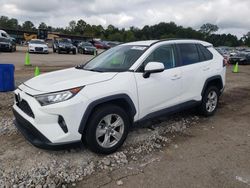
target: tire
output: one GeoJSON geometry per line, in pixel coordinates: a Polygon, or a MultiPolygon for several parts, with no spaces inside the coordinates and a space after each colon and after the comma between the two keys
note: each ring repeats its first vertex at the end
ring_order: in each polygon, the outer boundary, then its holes
{"type": "Polygon", "coordinates": [[[200,106],[199,108],[199,112],[203,115],[207,117],[214,115],[217,109],[219,100],[219,91],[217,87],[215,86],[209,86],[205,91],[202,97],[202,101],[200,106]],[[210,102],[209,100],[210,97],[210,102]]]}
{"type": "Polygon", "coordinates": [[[53,52],[55,53],[56,51],[57,50],[53,48],[53,52]]]}
{"type": "Polygon", "coordinates": [[[59,48],[58,50],[58,54],[61,54],[61,50],[59,48]]]}
{"type": "Polygon", "coordinates": [[[102,106],[95,111],[93,113],[90,118],[88,122],[88,125],[84,134],[85,141],[90,150],[96,153],[105,154],[109,154],[115,152],[124,142],[128,134],[130,125],[130,120],[128,114],[121,107],[114,105],[104,105],[106,106],[102,106]],[[112,124],[114,127],[115,122],[120,122],[118,126],[116,128],[112,128],[112,124]],[[107,138],[107,139],[105,143],[105,138],[107,138]],[[109,127],[108,124],[111,124],[109,127]],[[99,134],[99,137],[96,135],[99,134]],[[112,135],[117,135],[115,136],[112,135]]]}
{"type": "Polygon", "coordinates": [[[74,50],[71,52],[75,55],[76,54],[76,50],[74,50]]]}

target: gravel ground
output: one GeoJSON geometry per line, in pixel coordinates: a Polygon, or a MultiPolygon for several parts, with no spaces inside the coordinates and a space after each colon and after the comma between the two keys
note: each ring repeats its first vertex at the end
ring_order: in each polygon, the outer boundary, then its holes
{"type": "MultiPolygon", "coordinates": [[[[29,144],[15,128],[13,124],[13,116],[11,111],[11,107],[13,102],[13,95],[10,93],[0,93],[0,183],[0,187],[34,187],[38,188],[47,187],[82,187],[82,185],[94,185],[94,187],[109,186],[112,181],[99,180],[97,174],[110,174],[115,181],[113,187],[120,186],[124,186],[123,176],[125,177],[130,176],[131,178],[142,171],[151,164],[161,161],[161,153],[171,149],[179,149],[179,144],[175,142],[182,137],[185,143],[186,138],[192,137],[192,132],[194,127],[201,128],[205,130],[209,129],[204,125],[210,121],[205,118],[197,116],[194,111],[185,111],[170,117],[166,117],[155,120],[146,124],[141,127],[136,127],[132,129],[126,141],[121,149],[116,153],[106,156],[94,154],[87,149],[83,147],[60,151],[48,151],[39,149],[29,144]],[[125,169],[129,170],[129,176],[127,172],[125,169]]],[[[19,61],[16,73],[16,79],[17,85],[27,79],[33,77],[33,68],[25,68],[19,65],[19,61]]],[[[238,109],[243,109],[241,102],[232,107],[226,105],[234,99],[236,95],[230,96],[231,90],[226,89],[227,98],[221,100],[221,106],[227,106],[229,111],[234,111],[238,109]]],[[[47,66],[52,58],[59,58],[57,54],[49,54],[48,63],[43,62],[41,66],[42,72],[47,72],[63,68],[69,66],[47,66]]],[[[241,87],[249,87],[249,80],[245,79],[247,74],[249,77],[250,68],[243,74],[239,74],[242,78],[241,83],[241,87]]],[[[233,80],[235,79],[230,73],[229,75],[227,88],[237,88],[238,84],[233,80]]],[[[250,90],[246,90],[242,89],[238,97],[245,97],[250,90]]],[[[247,108],[241,118],[249,117],[249,112],[247,108]]],[[[13,60],[9,53],[10,57],[4,56],[11,63],[13,60]]],[[[62,62],[65,55],[61,55],[62,62]]],[[[36,56],[33,59],[40,57],[40,55],[36,56]]],[[[162,174],[159,170],[157,173],[162,174]]]]}
{"type": "Polygon", "coordinates": [[[6,147],[0,147],[0,185],[8,187],[62,187],[75,186],[77,181],[81,181],[93,173],[106,170],[111,171],[121,167],[133,161],[140,161],[148,154],[159,151],[164,147],[171,143],[171,140],[175,138],[175,134],[185,134],[187,128],[198,123],[200,117],[194,116],[188,116],[184,118],[179,116],[170,119],[162,123],[152,124],[143,128],[134,128],[129,135],[128,139],[119,152],[106,156],[99,156],[90,152],[84,148],[78,148],[56,152],[40,150],[28,144],[16,130],[13,125],[13,117],[2,118],[1,122],[0,137],[3,139],[7,137],[4,141],[9,146],[6,152],[6,147]],[[7,142],[16,137],[18,137],[15,143],[11,144],[7,142]],[[165,125],[167,122],[168,126],[165,125]]]}

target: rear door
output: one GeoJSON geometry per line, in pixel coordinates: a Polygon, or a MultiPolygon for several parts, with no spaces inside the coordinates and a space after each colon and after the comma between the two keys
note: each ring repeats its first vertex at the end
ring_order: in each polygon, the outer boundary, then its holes
{"type": "Polygon", "coordinates": [[[201,100],[201,92],[204,85],[206,79],[208,78],[211,71],[211,64],[213,56],[204,46],[200,44],[190,43],[184,43],[182,44],[177,44],[178,53],[180,57],[182,80],[182,88],[181,99],[179,99],[183,102],[191,101],[193,100],[197,101],[201,100]]]}

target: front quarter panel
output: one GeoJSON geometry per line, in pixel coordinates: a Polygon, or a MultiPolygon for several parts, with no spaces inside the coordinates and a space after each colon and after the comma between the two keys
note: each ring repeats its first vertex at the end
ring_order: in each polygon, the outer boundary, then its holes
{"type": "Polygon", "coordinates": [[[82,94],[87,98],[88,98],[88,102],[86,103],[90,104],[95,101],[99,100],[99,99],[115,95],[124,94],[128,96],[131,100],[132,101],[136,111],[136,113],[134,117],[134,121],[138,119],[138,105],[137,88],[135,80],[134,73],[132,72],[121,72],[116,75],[113,79],[103,82],[101,82],[94,84],[87,85],[83,90],[82,94]]]}

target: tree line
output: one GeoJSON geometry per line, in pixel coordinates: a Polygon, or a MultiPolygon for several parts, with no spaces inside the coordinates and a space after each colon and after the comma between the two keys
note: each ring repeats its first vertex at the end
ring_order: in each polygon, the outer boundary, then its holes
{"type": "Polygon", "coordinates": [[[133,27],[133,26],[128,29],[122,28],[118,28],[113,25],[108,25],[107,29],[100,25],[91,25],[87,23],[81,19],[77,21],[74,20],[70,21],[67,27],[54,27],[50,26],[43,22],[42,21],[37,28],[31,21],[26,21],[21,24],[20,25],[18,20],[14,18],[9,18],[6,16],[0,16],[0,27],[8,29],[15,29],[27,31],[36,31],[39,29],[45,29],[49,31],[62,33],[63,34],[79,35],[83,35],[96,38],[100,38],[104,40],[109,40],[113,41],[126,42],[141,40],[159,39],[172,38],[181,38],[198,39],[207,41],[211,43],[215,46],[232,46],[232,47],[244,45],[250,46],[250,31],[239,39],[235,35],[229,34],[215,34],[220,28],[216,25],[208,23],[202,25],[198,31],[190,27],[179,26],[173,22],[162,22],[151,26],[147,25],[142,28],[133,27]]]}

